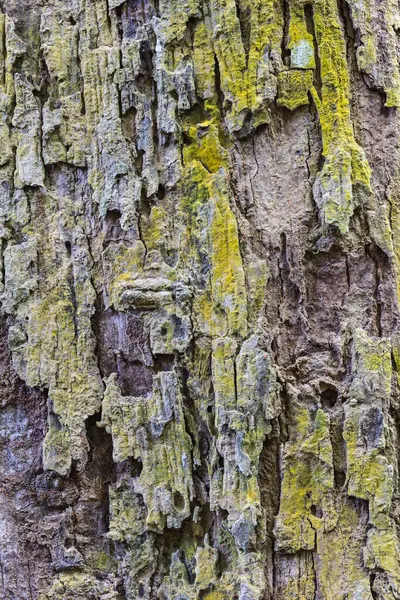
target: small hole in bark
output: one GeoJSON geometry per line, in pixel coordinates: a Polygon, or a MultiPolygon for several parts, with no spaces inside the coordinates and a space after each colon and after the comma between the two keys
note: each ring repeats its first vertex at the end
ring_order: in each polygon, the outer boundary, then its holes
{"type": "Polygon", "coordinates": [[[328,388],[328,389],[323,390],[320,397],[322,406],[325,409],[333,409],[336,404],[338,397],[338,391],[332,388],[328,388]]]}
{"type": "Polygon", "coordinates": [[[108,210],[106,214],[106,221],[109,223],[116,223],[121,217],[121,212],[117,210],[108,210]]]}
{"type": "Polygon", "coordinates": [[[116,474],[118,479],[126,477],[133,478],[137,478],[140,476],[143,467],[141,461],[130,457],[124,461],[116,464],[115,469],[116,474]]]}
{"type": "Polygon", "coordinates": [[[182,137],[184,145],[190,145],[192,142],[191,138],[184,132],[182,137]]]}
{"type": "Polygon", "coordinates": [[[164,186],[160,184],[158,188],[157,194],[157,198],[160,200],[164,199],[166,193],[165,188],[164,186]]]}
{"type": "Polygon", "coordinates": [[[155,366],[156,372],[165,371],[172,371],[174,367],[175,362],[175,358],[174,355],[170,354],[157,354],[155,358],[155,366]]]}
{"type": "Polygon", "coordinates": [[[211,405],[207,407],[207,411],[210,415],[213,411],[213,405],[212,407],[211,405]]]}
{"type": "Polygon", "coordinates": [[[345,484],[346,476],[344,472],[342,471],[336,471],[335,469],[334,474],[334,476],[335,484],[337,488],[343,488],[345,484]]]}
{"type": "Polygon", "coordinates": [[[181,493],[177,491],[174,494],[173,499],[173,503],[176,510],[180,512],[183,511],[183,510],[185,506],[185,502],[183,497],[181,493]]]}
{"type": "Polygon", "coordinates": [[[323,512],[320,508],[315,505],[312,505],[311,508],[311,514],[316,517],[321,519],[323,516],[323,512]]]}
{"type": "Polygon", "coordinates": [[[276,337],[275,336],[271,343],[271,349],[274,354],[275,357],[277,357],[279,353],[279,349],[278,342],[276,337]]]}
{"type": "Polygon", "coordinates": [[[167,327],[165,326],[163,326],[160,331],[161,335],[164,336],[167,334],[167,327]]]}
{"type": "Polygon", "coordinates": [[[72,249],[71,244],[69,241],[66,241],[65,244],[65,246],[68,258],[69,257],[71,257],[71,253],[72,249]]]}

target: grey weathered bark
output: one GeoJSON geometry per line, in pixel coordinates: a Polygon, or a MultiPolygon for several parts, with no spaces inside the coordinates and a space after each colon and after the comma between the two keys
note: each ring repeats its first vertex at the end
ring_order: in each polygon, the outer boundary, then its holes
{"type": "Polygon", "coordinates": [[[400,400],[399,270],[400,266],[399,79],[399,7],[391,0],[5,0],[0,3],[0,250],[2,258],[0,341],[0,596],[6,600],[138,600],[276,600],[387,600],[400,598],[399,500],[400,400]]]}

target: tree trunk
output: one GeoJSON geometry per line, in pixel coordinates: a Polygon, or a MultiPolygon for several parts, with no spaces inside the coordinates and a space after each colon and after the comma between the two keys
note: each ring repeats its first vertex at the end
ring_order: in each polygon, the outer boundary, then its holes
{"type": "Polygon", "coordinates": [[[7,600],[385,600],[400,598],[400,384],[399,294],[400,290],[400,138],[399,9],[395,0],[2,0],[0,18],[0,252],[2,257],[0,336],[0,598],[7,600]]]}

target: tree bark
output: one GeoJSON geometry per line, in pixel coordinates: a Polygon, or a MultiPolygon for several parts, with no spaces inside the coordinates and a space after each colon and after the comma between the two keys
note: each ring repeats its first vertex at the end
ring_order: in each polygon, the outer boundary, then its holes
{"type": "Polygon", "coordinates": [[[0,250],[2,261],[0,288],[0,597],[8,600],[387,600],[400,598],[400,385],[399,275],[400,263],[400,135],[399,8],[394,0],[3,0],[0,4],[0,250]]]}

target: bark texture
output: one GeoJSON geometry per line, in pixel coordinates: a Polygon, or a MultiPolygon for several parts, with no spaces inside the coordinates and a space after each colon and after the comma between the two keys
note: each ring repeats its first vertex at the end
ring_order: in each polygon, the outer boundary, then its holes
{"type": "Polygon", "coordinates": [[[400,136],[399,9],[396,0],[3,0],[0,4],[0,294],[0,597],[5,600],[385,600],[400,599],[400,383],[399,275],[400,265],[400,136]]]}

